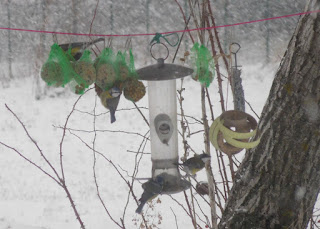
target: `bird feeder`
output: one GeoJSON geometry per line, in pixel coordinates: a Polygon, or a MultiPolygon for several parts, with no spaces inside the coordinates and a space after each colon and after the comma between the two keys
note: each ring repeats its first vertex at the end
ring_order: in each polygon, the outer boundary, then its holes
{"type": "Polygon", "coordinates": [[[177,118],[176,80],[177,78],[181,78],[192,74],[193,70],[189,68],[174,64],[170,64],[164,63],[165,59],[161,58],[157,58],[157,63],[137,70],[140,79],[148,81],[149,118],[150,122],[151,155],[152,165],[152,177],[154,178],[160,174],[164,179],[164,185],[162,194],[170,194],[179,192],[185,190],[190,187],[190,183],[181,177],[178,166],[179,155],[178,154],[178,141],[177,118]]]}

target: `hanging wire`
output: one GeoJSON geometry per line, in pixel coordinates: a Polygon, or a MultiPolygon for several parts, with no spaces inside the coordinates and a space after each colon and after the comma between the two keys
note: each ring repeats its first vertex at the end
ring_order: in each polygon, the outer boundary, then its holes
{"type": "Polygon", "coordinates": [[[161,43],[160,40],[162,38],[172,47],[174,47],[178,45],[180,38],[179,40],[179,35],[176,33],[172,33],[164,35],[163,35],[160,33],[156,33],[153,39],[151,40],[150,45],[153,45],[155,43],[161,43]],[[166,38],[170,36],[176,36],[177,39],[175,43],[170,42],[170,41],[166,38]]]}

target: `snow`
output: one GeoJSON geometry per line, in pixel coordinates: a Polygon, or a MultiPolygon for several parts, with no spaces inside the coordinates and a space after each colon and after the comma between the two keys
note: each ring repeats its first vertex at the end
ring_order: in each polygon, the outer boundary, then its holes
{"type": "MultiPolygon", "coordinates": [[[[80,228],[65,193],[57,184],[19,156],[15,152],[0,145],[0,180],[1,184],[0,195],[0,228],[29,229],[80,228]]],[[[11,113],[6,109],[5,104],[19,117],[43,152],[60,174],[59,163],[59,146],[62,134],[62,130],[56,127],[62,127],[78,96],[68,92],[63,96],[53,98],[45,97],[40,100],[35,100],[32,90],[32,78],[14,80],[9,88],[2,88],[0,100],[0,141],[15,148],[51,174],[53,174],[49,167],[40,156],[36,148],[30,141],[21,126],[11,113]]],[[[130,176],[134,170],[135,154],[127,151],[138,151],[143,138],[135,133],[145,134],[149,129],[139,114],[135,109],[127,110],[120,110],[134,106],[122,97],[116,114],[117,120],[112,126],[108,114],[97,99],[96,113],[101,115],[97,116],[96,121],[97,136],[95,146],[97,151],[103,154],[115,164],[126,180],[131,181],[130,176]]],[[[66,181],[83,221],[88,228],[118,228],[107,215],[97,197],[93,176],[93,155],[92,150],[86,147],[82,142],[67,131],[63,147],[63,155],[66,181]]],[[[127,201],[129,188],[109,162],[97,155],[96,172],[101,195],[115,220],[119,221],[127,201]]],[[[270,89],[276,65],[264,67],[256,66],[243,66],[242,76],[246,99],[259,115],[261,111],[270,89]]],[[[160,196],[161,204],[153,201],[154,209],[143,208],[148,220],[154,223],[160,228],[170,228],[176,223],[171,207],[177,217],[179,228],[193,228],[190,219],[182,209],[168,196],[160,196]]],[[[80,99],[75,111],[71,116],[67,127],[72,129],[93,131],[93,116],[85,112],[92,113],[95,102],[95,93],[91,90],[80,99]]],[[[186,89],[184,93],[185,113],[201,119],[200,92],[200,86],[191,79],[186,79],[184,85],[186,89]]],[[[130,228],[138,228],[135,224],[140,225],[141,217],[135,213],[136,204],[130,194],[128,207],[125,217],[125,224],[130,228]]],[[[137,177],[141,178],[150,177],[151,173],[151,166],[150,155],[146,154],[142,157],[137,177]]],[[[217,91],[217,81],[209,89],[213,100],[215,116],[219,116],[219,97],[217,91]]],[[[202,134],[197,134],[188,139],[189,144],[198,152],[202,152],[202,134]]],[[[92,146],[94,132],[72,131],[83,139],[88,144],[92,146]]],[[[142,192],[141,185],[135,181],[134,192],[139,198],[142,192]]],[[[183,194],[176,194],[172,196],[182,203],[185,203],[183,194]]],[[[199,202],[208,215],[210,210],[199,197],[199,202]]],[[[147,96],[137,104],[142,107],[147,107],[147,96]]],[[[205,180],[205,171],[200,171],[197,176],[198,180],[205,180]]],[[[218,167],[213,159],[213,173],[218,175],[218,167]]],[[[141,108],[144,115],[148,118],[148,110],[141,108]]],[[[143,152],[150,152],[150,147],[148,143],[143,152]]],[[[181,139],[179,138],[179,148],[181,153],[181,139]]],[[[232,101],[228,101],[229,107],[232,107],[232,101]]],[[[247,106],[247,113],[253,114],[247,106]]],[[[199,130],[201,125],[193,128],[199,130]]],[[[180,87],[179,80],[176,88],[180,87]]]]}

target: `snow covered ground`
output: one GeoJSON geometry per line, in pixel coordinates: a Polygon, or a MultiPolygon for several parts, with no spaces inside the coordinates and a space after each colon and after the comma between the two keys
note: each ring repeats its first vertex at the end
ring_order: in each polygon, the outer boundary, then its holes
{"type": "MultiPolygon", "coordinates": [[[[20,157],[12,150],[0,145],[0,229],[64,229],[80,228],[64,191],[52,180],[20,157]]],[[[0,141],[15,148],[25,156],[37,163],[48,172],[53,175],[52,171],[40,156],[39,152],[32,143],[15,117],[6,109],[5,104],[20,118],[45,155],[61,175],[59,160],[59,146],[62,135],[62,128],[78,96],[71,93],[58,97],[45,97],[40,100],[36,100],[33,92],[33,78],[27,78],[12,81],[9,88],[1,88],[0,99],[0,141]]],[[[63,157],[66,181],[82,219],[88,229],[118,228],[110,219],[106,213],[97,196],[93,173],[93,152],[76,137],[72,133],[81,137],[91,147],[95,135],[93,131],[94,123],[93,111],[96,99],[95,93],[92,89],[82,97],[76,107],[76,111],[71,116],[67,127],[73,129],[71,133],[67,131],[63,146],[63,157]]],[[[134,108],[133,104],[122,97],[116,115],[117,121],[111,125],[109,115],[97,99],[96,112],[96,126],[97,133],[95,145],[96,150],[103,154],[114,163],[126,180],[131,181],[131,176],[135,166],[136,154],[130,151],[138,151],[148,127],[137,110],[127,108],[134,108]]],[[[129,188],[111,164],[97,154],[96,172],[101,196],[114,219],[119,222],[123,215],[123,210],[129,198],[128,206],[124,218],[125,225],[129,228],[139,228],[141,221],[140,215],[135,214],[136,204],[131,195],[128,196],[129,188]]],[[[263,66],[243,66],[242,74],[246,100],[250,103],[257,113],[260,114],[267,98],[277,67],[276,65],[262,67],[263,66]]],[[[160,196],[161,203],[154,202],[154,210],[145,205],[144,211],[150,225],[154,224],[159,228],[175,228],[175,214],[179,228],[193,228],[191,221],[183,209],[168,196],[160,196]]],[[[200,85],[190,79],[186,79],[184,85],[186,89],[184,94],[185,114],[201,118],[200,93],[200,85]]],[[[151,171],[150,154],[144,154],[141,160],[137,177],[150,177],[151,171]]],[[[216,79],[209,89],[214,105],[214,110],[216,117],[221,114],[216,79]]],[[[201,153],[203,147],[202,133],[192,136],[188,141],[195,150],[201,153]]],[[[147,95],[138,104],[148,119],[147,100],[147,95]]],[[[140,197],[142,190],[141,185],[136,181],[133,188],[135,194],[140,197]]],[[[183,194],[176,194],[172,196],[185,205],[183,194]]],[[[212,161],[214,173],[218,175],[215,156],[212,161]]],[[[199,181],[205,179],[205,172],[201,171],[198,176],[199,181]]],[[[231,94],[229,89],[228,109],[232,108],[231,94]]],[[[209,216],[209,208],[200,200],[201,205],[209,216]]],[[[201,130],[202,126],[194,124],[192,127],[194,131],[201,130]]],[[[148,142],[143,152],[150,152],[148,142]]],[[[247,112],[253,114],[247,105],[247,112]]],[[[180,79],[176,85],[179,89],[180,79]]],[[[180,153],[182,148],[180,144],[180,153]]]]}

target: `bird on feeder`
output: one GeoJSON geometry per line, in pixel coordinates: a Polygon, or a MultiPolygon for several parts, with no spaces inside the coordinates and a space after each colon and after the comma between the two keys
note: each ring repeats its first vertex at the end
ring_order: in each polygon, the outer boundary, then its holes
{"type": "Polygon", "coordinates": [[[102,104],[104,104],[102,105],[108,109],[109,109],[110,113],[111,123],[115,122],[116,121],[115,114],[117,107],[119,103],[121,93],[122,93],[120,89],[116,86],[106,91],[101,92],[99,96],[102,104]]]}
{"type": "Polygon", "coordinates": [[[140,199],[139,198],[140,203],[137,209],[136,208],[136,213],[141,214],[143,208],[145,204],[149,201],[153,199],[161,193],[163,189],[164,183],[164,179],[162,176],[158,175],[155,179],[151,179],[146,182],[147,183],[142,184],[144,191],[140,199]]]}
{"type": "Polygon", "coordinates": [[[66,52],[70,49],[71,50],[71,54],[74,58],[76,61],[80,59],[84,50],[91,46],[92,45],[98,42],[106,40],[103,38],[99,38],[90,42],[80,42],[70,43],[62,44],[58,45],[62,48],[62,50],[66,52]]]}
{"type": "Polygon", "coordinates": [[[194,176],[197,172],[201,170],[205,167],[205,163],[209,160],[210,160],[211,156],[209,154],[203,153],[199,155],[196,154],[195,156],[188,159],[185,162],[181,163],[177,163],[177,165],[181,165],[182,166],[184,171],[189,175],[194,176]]]}

